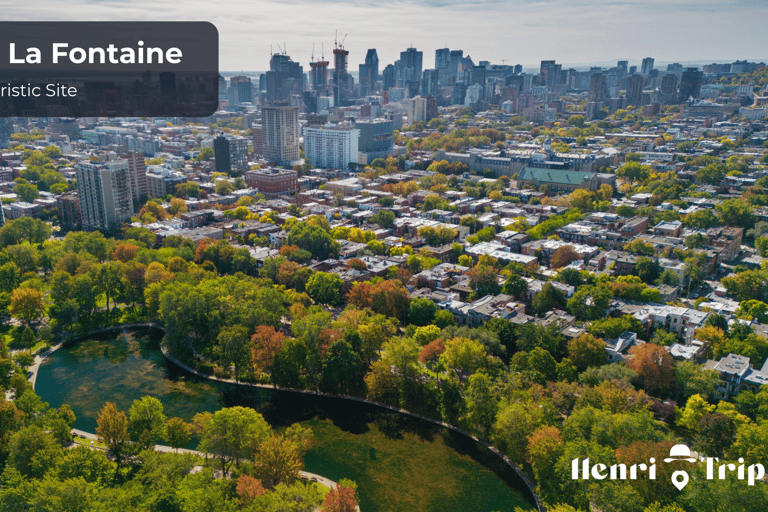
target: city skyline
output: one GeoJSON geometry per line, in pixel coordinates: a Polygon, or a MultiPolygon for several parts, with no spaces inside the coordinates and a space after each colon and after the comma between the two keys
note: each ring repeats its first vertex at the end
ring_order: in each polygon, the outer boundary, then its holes
{"type": "Polygon", "coordinates": [[[42,0],[33,11],[27,6],[0,0],[4,21],[102,20],[171,21],[191,20],[212,22],[220,32],[220,70],[225,71],[262,71],[267,69],[271,51],[278,54],[285,45],[292,59],[303,64],[310,62],[314,46],[315,60],[319,60],[324,48],[326,60],[331,60],[335,33],[349,51],[349,69],[356,70],[369,48],[376,48],[382,64],[394,62],[402,51],[412,45],[425,53],[424,69],[433,68],[433,51],[439,48],[461,49],[475,61],[487,60],[495,64],[522,64],[526,67],[536,67],[541,60],[554,59],[570,67],[628,60],[632,66],[651,55],[657,63],[724,61],[743,59],[762,61],[768,58],[768,39],[755,40],[754,35],[760,33],[763,4],[758,0],[732,2],[688,1],[671,4],[658,1],[632,2],[593,0],[587,2],[519,1],[482,3],[470,1],[452,3],[439,0],[381,3],[354,3],[336,0],[309,2],[302,0],[288,2],[262,1],[257,4],[235,1],[212,10],[209,3],[132,0],[126,2],[77,0],[66,4],[42,0]],[[486,37],[478,41],[478,32],[486,37]],[[718,38],[711,37],[719,29],[718,38]]]}

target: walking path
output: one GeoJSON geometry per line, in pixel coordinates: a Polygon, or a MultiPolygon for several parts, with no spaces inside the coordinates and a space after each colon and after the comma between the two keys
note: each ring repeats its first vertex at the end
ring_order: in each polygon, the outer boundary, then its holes
{"type": "MultiPolygon", "coordinates": [[[[331,480],[320,475],[300,470],[299,475],[301,479],[318,483],[330,489],[336,488],[339,484],[331,480]]],[[[207,457],[206,453],[195,450],[186,449],[182,448],[176,449],[172,447],[164,445],[155,445],[154,450],[159,452],[168,453],[172,453],[189,454],[201,457],[207,457]]],[[[72,429],[72,435],[95,442],[99,441],[98,435],[77,429],[72,429]]],[[[100,447],[93,446],[90,448],[107,451],[100,447]]]]}

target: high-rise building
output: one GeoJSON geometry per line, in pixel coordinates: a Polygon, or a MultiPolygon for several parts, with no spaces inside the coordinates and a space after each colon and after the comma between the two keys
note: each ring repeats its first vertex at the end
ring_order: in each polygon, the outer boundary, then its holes
{"type": "Polygon", "coordinates": [[[627,78],[627,91],[626,96],[627,100],[627,104],[636,107],[642,106],[643,88],[643,76],[635,74],[627,78]]]}
{"type": "Polygon", "coordinates": [[[668,73],[662,77],[661,86],[661,103],[667,105],[677,102],[677,75],[673,73],[668,73]]]}
{"type": "Polygon", "coordinates": [[[81,230],[82,228],[79,199],[76,191],[72,191],[56,196],[58,219],[62,230],[66,231],[81,230]]]}
{"type": "Polygon", "coordinates": [[[382,86],[385,91],[396,86],[396,80],[395,69],[394,65],[390,64],[383,69],[382,74],[382,86]]]}
{"type": "Polygon", "coordinates": [[[428,69],[423,71],[421,90],[422,95],[438,96],[438,89],[439,71],[436,69],[428,69]]]}
{"type": "Polygon", "coordinates": [[[654,66],[654,59],[650,57],[642,59],[641,71],[641,75],[645,77],[649,75],[654,66]]]}
{"type": "Polygon", "coordinates": [[[2,146],[9,141],[13,132],[13,124],[12,119],[8,118],[0,118],[0,146],[2,146]]]}
{"type": "Polygon", "coordinates": [[[262,134],[264,158],[268,161],[280,164],[290,164],[299,160],[299,130],[298,107],[292,106],[274,106],[262,106],[262,134]]]}
{"type": "Polygon", "coordinates": [[[255,125],[252,127],[253,149],[254,156],[263,156],[263,136],[262,125],[255,125]]]}
{"type": "Polygon", "coordinates": [[[597,73],[590,76],[590,84],[588,98],[590,102],[602,102],[607,101],[610,97],[606,82],[606,75],[602,73],[597,73]]]}
{"type": "Polygon", "coordinates": [[[349,126],[335,125],[327,125],[322,127],[304,127],[304,147],[306,157],[313,166],[324,168],[347,169],[350,163],[358,164],[358,144],[360,131],[349,126]]]}
{"type": "Polygon", "coordinates": [[[422,67],[423,53],[412,47],[400,53],[400,76],[397,78],[404,83],[407,82],[420,81],[422,77],[422,67]]]}
{"type": "Polygon", "coordinates": [[[459,66],[463,60],[463,50],[451,50],[450,55],[450,66],[448,78],[450,82],[450,80],[456,81],[458,77],[459,66]]]}
{"type": "Polygon", "coordinates": [[[688,101],[689,98],[698,98],[700,94],[703,76],[703,72],[697,68],[693,67],[689,67],[686,71],[683,71],[680,82],[680,101],[688,101]]]}
{"type": "Polygon", "coordinates": [[[235,76],[230,79],[230,100],[232,105],[239,105],[243,103],[253,103],[253,97],[251,79],[245,76],[235,76]]]}
{"type": "Polygon", "coordinates": [[[221,134],[213,140],[213,144],[216,172],[230,173],[231,168],[230,154],[229,147],[229,142],[223,134],[221,134]]]}
{"type": "Polygon", "coordinates": [[[270,70],[265,74],[266,84],[266,98],[268,103],[288,101],[292,95],[300,95],[304,89],[304,78],[303,67],[296,62],[292,61],[290,57],[284,53],[278,53],[273,55],[270,61],[270,70]]]}
{"type": "Polygon", "coordinates": [[[216,171],[234,175],[241,175],[249,170],[248,163],[248,152],[247,139],[241,138],[225,137],[222,133],[213,140],[216,171]]]}
{"type": "Polygon", "coordinates": [[[329,62],[324,60],[313,62],[310,63],[310,84],[313,91],[316,91],[324,95],[329,94],[328,85],[328,70],[329,62]]]}
{"type": "Polygon", "coordinates": [[[349,51],[345,50],[342,44],[336,42],[333,52],[334,56],[333,89],[334,104],[337,106],[346,106],[349,99],[349,91],[351,79],[348,73],[348,59],[349,51]]]}
{"type": "Polygon", "coordinates": [[[556,64],[555,60],[549,60],[547,61],[541,61],[539,79],[539,85],[547,86],[550,90],[560,83],[560,76],[562,65],[556,64]]]}
{"type": "Polygon", "coordinates": [[[446,76],[450,74],[451,58],[451,52],[449,48],[445,48],[441,49],[437,49],[435,53],[435,68],[440,75],[446,76]]]}
{"type": "Polygon", "coordinates": [[[379,72],[379,60],[377,54],[376,49],[369,49],[367,52],[364,64],[359,65],[359,72],[360,92],[361,96],[366,96],[371,92],[377,90],[377,83],[379,72]]]}
{"type": "Polygon", "coordinates": [[[87,230],[98,230],[113,231],[119,228],[123,222],[129,220],[134,212],[129,182],[127,161],[121,159],[102,163],[81,162],[76,165],[76,170],[78,193],[83,228],[87,230]]]}
{"type": "Polygon", "coordinates": [[[126,160],[128,165],[128,169],[129,183],[132,199],[136,201],[140,201],[148,195],[148,188],[146,174],[146,166],[144,156],[141,152],[133,151],[128,151],[119,157],[126,160]]]}

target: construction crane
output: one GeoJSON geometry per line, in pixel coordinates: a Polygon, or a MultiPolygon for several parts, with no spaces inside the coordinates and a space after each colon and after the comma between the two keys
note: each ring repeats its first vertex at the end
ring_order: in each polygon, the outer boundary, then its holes
{"type": "Polygon", "coordinates": [[[315,46],[313,42],[312,54],[311,57],[311,61],[314,62],[314,48],[315,46]]]}

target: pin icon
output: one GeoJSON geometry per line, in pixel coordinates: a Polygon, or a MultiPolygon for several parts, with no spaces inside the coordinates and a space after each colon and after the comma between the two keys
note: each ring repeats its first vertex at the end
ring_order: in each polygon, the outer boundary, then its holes
{"type": "Polygon", "coordinates": [[[672,475],[671,479],[674,486],[680,491],[686,486],[689,481],[689,475],[684,471],[675,471],[672,475]]]}

